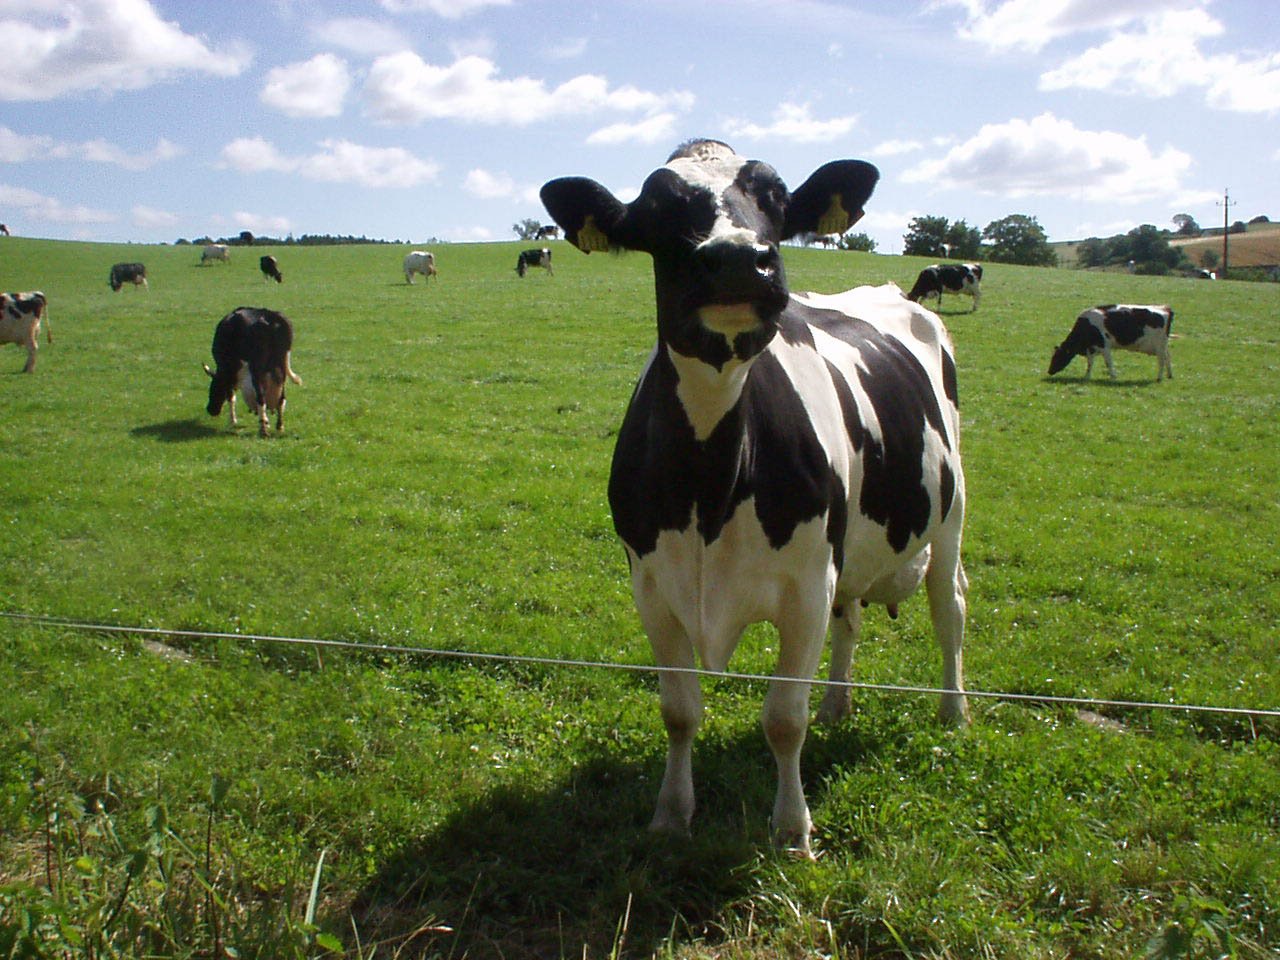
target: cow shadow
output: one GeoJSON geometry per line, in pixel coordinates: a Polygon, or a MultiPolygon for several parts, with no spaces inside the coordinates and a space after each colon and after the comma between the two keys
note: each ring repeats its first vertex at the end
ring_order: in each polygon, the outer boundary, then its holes
{"type": "Polygon", "coordinates": [[[1108,389],[1140,387],[1144,388],[1152,386],[1157,382],[1153,379],[1137,377],[1128,378],[1118,377],[1114,380],[1105,376],[1101,377],[1087,378],[1083,375],[1072,376],[1052,375],[1046,375],[1041,378],[1042,383],[1072,386],[1095,386],[1108,389]]]}
{"type": "Polygon", "coordinates": [[[150,438],[167,443],[177,443],[201,440],[216,436],[221,432],[214,424],[193,418],[178,420],[170,420],[158,423],[138,426],[130,430],[131,437],[150,438]]]}
{"type": "MultiPolygon", "coordinates": [[[[652,956],[670,943],[723,937],[723,911],[750,898],[759,887],[751,868],[763,857],[786,857],[771,850],[768,820],[773,798],[775,765],[759,730],[695,747],[694,774],[699,803],[690,836],[654,835],[647,831],[663,769],[662,743],[639,761],[600,749],[560,780],[535,784],[512,781],[485,794],[388,858],[335,925],[355,923],[363,941],[400,943],[400,956],[502,957],[506,960],[574,956],[652,956]]],[[[847,725],[833,729],[814,727],[804,758],[806,788],[812,805],[836,767],[866,762],[869,747],[847,725]]]]}

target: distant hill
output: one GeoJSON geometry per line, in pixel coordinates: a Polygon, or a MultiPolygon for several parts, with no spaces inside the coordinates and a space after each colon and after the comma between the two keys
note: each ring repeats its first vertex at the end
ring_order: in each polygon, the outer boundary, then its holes
{"type": "MultiPolygon", "coordinates": [[[[1230,267],[1268,267],[1280,264],[1280,222],[1248,224],[1246,233],[1229,235],[1230,267]]],[[[1202,263],[1201,257],[1204,250],[1211,250],[1220,257],[1222,252],[1222,236],[1220,228],[1216,235],[1188,238],[1169,236],[1170,246],[1184,249],[1189,259],[1198,266],[1202,263]]],[[[1076,264],[1076,249],[1081,240],[1050,243],[1051,247],[1058,256],[1060,266],[1073,268],[1076,264]]]]}

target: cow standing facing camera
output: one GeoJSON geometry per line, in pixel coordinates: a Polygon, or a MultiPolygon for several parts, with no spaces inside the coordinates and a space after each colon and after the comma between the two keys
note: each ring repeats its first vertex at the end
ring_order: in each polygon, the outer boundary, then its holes
{"type": "MultiPolygon", "coordinates": [[[[544,204],[569,241],[585,252],[624,249],[648,252],[654,261],[658,337],[618,433],[608,491],[614,524],[628,554],[633,597],[659,666],[724,671],[746,625],[767,620],[778,628],[779,656],[763,708],[763,727],[779,773],[772,818],[775,842],[809,855],[811,820],[800,777],[800,757],[808,722],[808,696],[829,624],[833,633],[832,680],[847,681],[863,601],[896,605],[924,582],[943,663],[942,718],[961,723],[968,717],[961,670],[966,584],[960,556],[965,490],[959,450],[956,369],[948,336],[935,314],[907,300],[893,284],[831,295],[793,294],[788,287],[778,244],[803,233],[843,233],[858,220],[879,176],[875,166],[856,160],[828,162],[791,193],[772,166],[739,156],[723,142],[700,140],[679,147],[627,205],[594,180],[576,177],[550,181],[540,191],[544,204]]],[[[660,675],[661,710],[668,734],[667,762],[651,830],[686,832],[693,816],[692,743],[703,714],[699,678],[678,670],[660,675]]],[[[849,689],[829,689],[820,716],[834,720],[850,712],[849,689]]]]}

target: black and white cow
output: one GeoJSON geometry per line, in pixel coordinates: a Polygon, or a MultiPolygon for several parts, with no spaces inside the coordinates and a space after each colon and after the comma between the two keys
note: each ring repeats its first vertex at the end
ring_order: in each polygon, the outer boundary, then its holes
{"type": "Polygon", "coordinates": [[[47,319],[47,299],[41,291],[0,293],[0,344],[13,343],[26,348],[27,358],[23,372],[32,373],[35,367],[41,323],[44,320],[47,343],[52,344],[51,328],[47,319]]]}
{"type": "Polygon", "coordinates": [[[206,363],[204,369],[211,379],[207,412],[216,417],[225,403],[229,405],[231,426],[236,427],[235,392],[238,387],[246,403],[258,418],[261,437],[268,435],[268,411],[276,412],[276,430],[281,430],[286,401],[285,394],[286,380],[301,385],[301,380],[291,367],[290,361],[293,333],[291,322],[283,314],[263,308],[240,307],[219,320],[211,347],[217,370],[211,370],[206,363]]]}
{"type": "Polygon", "coordinates": [[[973,301],[971,312],[976,312],[981,298],[980,286],[983,272],[982,266],[974,263],[962,264],[935,264],[921,270],[915,283],[907,295],[908,299],[914,302],[920,302],[928,297],[936,297],[940,311],[943,292],[957,294],[964,293],[970,295],[973,301]]]}
{"type": "Polygon", "coordinates": [[[140,285],[149,289],[145,266],[141,263],[117,263],[112,266],[109,277],[109,284],[112,290],[118,292],[127,283],[132,283],[136,286],[140,285]]]}
{"type": "MultiPolygon", "coordinates": [[[[847,682],[863,601],[895,605],[926,582],[935,632],[944,655],[942,717],[955,722],[967,719],[961,661],[966,585],[960,554],[965,490],[959,451],[956,369],[948,336],[935,314],[905,299],[897,286],[863,287],[830,296],[789,292],[779,242],[802,233],[842,233],[860,218],[879,173],[865,161],[840,160],[822,166],[792,194],[770,165],[742,158],[719,141],[693,141],[678,148],[628,205],[593,180],[575,177],[550,181],[541,190],[543,202],[570,242],[585,252],[620,249],[645,251],[654,259],[658,338],[618,433],[608,493],[615,526],[629,557],[633,596],[657,662],[664,667],[724,670],[747,624],[769,620],[779,630],[779,656],[763,709],[763,728],[777,763],[778,783],[772,818],[775,840],[808,854],[811,820],[800,779],[800,755],[808,723],[808,693],[830,624],[833,638],[832,680],[847,682]]],[[[668,733],[667,765],[650,829],[684,832],[695,810],[690,747],[703,715],[699,680],[683,671],[660,675],[662,714],[668,733]]],[[[849,688],[832,686],[823,701],[820,718],[836,720],[850,712],[849,688]]]]}
{"type": "Polygon", "coordinates": [[[1086,360],[1085,380],[1090,376],[1095,355],[1101,351],[1111,380],[1116,378],[1112,355],[1114,349],[1129,350],[1156,356],[1158,361],[1157,382],[1167,375],[1173,377],[1168,349],[1173,312],[1168,305],[1103,305],[1082,311],[1065,340],[1054,350],[1048,370],[1050,376],[1064,369],[1076,355],[1083,355],[1086,360]]]}
{"type": "Polygon", "coordinates": [[[559,227],[555,225],[542,225],[536,232],[533,239],[537,240],[550,239],[557,239],[559,236],[559,227]]]}
{"type": "Polygon", "coordinates": [[[519,255],[516,270],[520,277],[524,277],[529,269],[542,266],[548,273],[553,275],[551,260],[552,251],[548,248],[523,250],[519,255]]]}
{"type": "Polygon", "coordinates": [[[273,279],[278,283],[282,283],[283,279],[282,274],[279,269],[278,263],[275,257],[270,255],[265,255],[260,257],[260,268],[265,280],[269,281],[273,279]]]}

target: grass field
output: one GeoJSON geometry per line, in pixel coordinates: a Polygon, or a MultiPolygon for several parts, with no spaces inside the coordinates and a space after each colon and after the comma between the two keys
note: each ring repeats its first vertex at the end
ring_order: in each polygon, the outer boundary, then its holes
{"type": "MultiPolygon", "coordinates": [[[[761,683],[706,679],[708,716],[694,756],[700,806],[688,841],[646,835],[665,748],[652,675],[221,639],[155,638],[0,617],[0,955],[36,956],[683,957],[1274,957],[1280,945],[1280,724],[1272,717],[974,699],[972,728],[958,732],[934,723],[935,699],[858,690],[850,722],[812,731],[803,758],[818,860],[798,863],[770,851],[767,821],[775,777],[758,720],[761,683]]],[[[515,277],[516,244],[436,246],[440,280],[405,286],[397,246],[232,250],[232,263],[198,267],[198,248],[114,246],[0,239],[0,289],[44,289],[55,336],[28,377],[16,348],[1,349],[0,610],[83,622],[648,664],[604,496],[614,432],[654,335],[649,258],[588,256],[556,243],[554,276],[515,277]],[[239,304],[279,308],[295,321],[294,370],[284,433],[265,439],[204,414],[210,341],[216,320],[239,304]],[[115,260],[146,261],[151,291],[106,287],[115,260]],[[263,284],[259,253],[278,256],[286,284],[263,284]]],[[[1280,287],[991,265],[979,313],[950,297],[941,310],[957,346],[969,505],[965,558],[971,584],[966,667],[974,690],[1280,709],[1280,389],[1280,287]],[[1117,381],[1082,381],[1083,362],[1048,380],[1047,359],[1082,307],[1114,301],[1173,305],[1172,382],[1155,383],[1155,358],[1119,353],[1117,381]]],[[[924,602],[911,601],[896,622],[871,611],[853,673],[862,682],[934,686],[940,676],[924,602]]],[[[788,248],[791,286],[829,292],[864,283],[910,283],[924,260],[788,248]]],[[[768,673],[774,636],[754,628],[732,669],[768,673]]]]}

